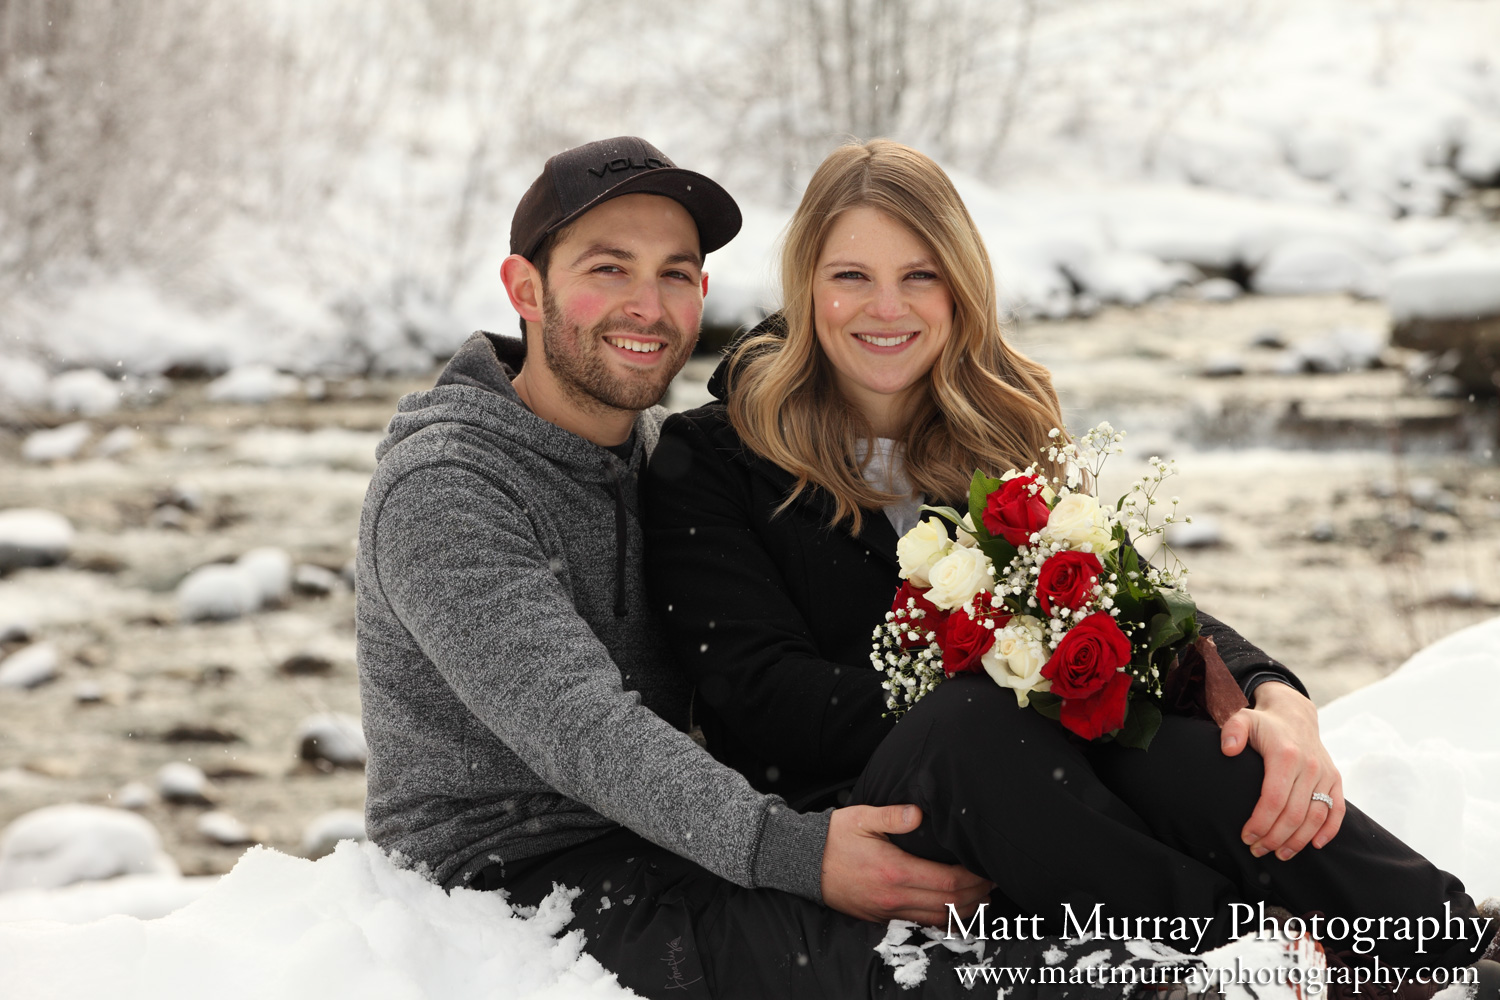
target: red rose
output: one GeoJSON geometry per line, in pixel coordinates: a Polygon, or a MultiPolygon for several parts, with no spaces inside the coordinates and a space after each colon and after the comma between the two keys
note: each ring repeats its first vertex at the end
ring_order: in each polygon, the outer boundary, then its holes
{"type": "Polygon", "coordinates": [[[1117,672],[1108,680],[1103,688],[1088,697],[1062,700],[1060,711],[1060,721],[1069,730],[1086,739],[1092,740],[1119,729],[1124,725],[1128,703],[1128,694],[1132,679],[1128,672],[1117,672]]]}
{"type": "Polygon", "coordinates": [[[1086,605],[1092,598],[1092,591],[1102,571],[1101,563],[1095,554],[1073,551],[1061,551],[1048,558],[1040,568],[1036,586],[1036,595],[1043,613],[1050,615],[1055,607],[1076,610],[1086,605]]]}
{"type": "Polygon", "coordinates": [[[982,591],[974,601],[979,618],[973,618],[961,608],[950,613],[937,637],[943,654],[943,667],[946,676],[951,677],[957,674],[980,670],[980,658],[994,644],[994,631],[986,623],[993,623],[994,619],[980,611],[982,600],[987,608],[990,594],[982,591]]]}
{"type": "Polygon", "coordinates": [[[903,648],[919,648],[929,645],[926,636],[928,632],[940,631],[948,612],[940,610],[925,597],[926,589],[914,586],[909,580],[903,582],[893,601],[892,612],[897,614],[897,621],[909,626],[901,634],[900,641],[903,648]],[[907,618],[915,610],[925,611],[925,616],[920,618],[907,618]],[[909,635],[914,632],[919,636],[916,640],[909,639],[909,635]],[[914,602],[914,606],[909,607],[909,602],[914,602]]]}
{"type": "Polygon", "coordinates": [[[1085,698],[1098,692],[1113,680],[1119,669],[1129,663],[1131,656],[1130,642],[1110,615],[1101,612],[1090,615],[1068,630],[1041,672],[1043,676],[1052,681],[1051,691],[1064,699],[1085,698]]]}
{"type": "Polygon", "coordinates": [[[1018,476],[1009,480],[988,496],[982,518],[983,524],[990,533],[1002,537],[1012,545],[1020,546],[1028,543],[1032,534],[1042,529],[1047,523],[1050,511],[1040,496],[1032,493],[1029,487],[1038,481],[1035,476],[1018,476]]]}

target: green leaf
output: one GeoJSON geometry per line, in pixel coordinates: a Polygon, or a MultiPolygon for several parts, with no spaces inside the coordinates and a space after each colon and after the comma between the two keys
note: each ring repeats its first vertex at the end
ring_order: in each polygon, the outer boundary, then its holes
{"type": "Polygon", "coordinates": [[[1115,741],[1124,746],[1146,750],[1162,724],[1162,713],[1154,701],[1146,697],[1136,697],[1131,701],[1124,725],[1115,735],[1115,741]]]}
{"type": "Polygon", "coordinates": [[[990,477],[977,469],[971,481],[969,500],[969,510],[971,518],[976,527],[974,534],[981,542],[991,537],[983,522],[983,516],[988,496],[1003,485],[1001,480],[990,477]]]}
{"type": "Polygon", "coordinates": [[[1185,632],[1173,619],[1170,614],[1163,612],[1157,614],[1152,618],[1149,628],[1150,636],[1146,653],[1148,662],[1160,650],[1186,637],[1185,632]]]}
{"type": "Polygon", "coordinates": [[[1032,691],[1029,696],[1029,705],[1045,717],[1054,720],[1060,720],[1060,714],[1062,701],[1061,697],[1050,692],[1032,691]]]}
{"type": "Polygon", "coordinates": [[[1173,620],[1184,632],[1188,631],[1190,626],[1195,627],[1194,622],[1196,611],[1196,605],[1192,598],[1182,591],[1164,587],[1160,590],[1159,595],[1164,602],[1173,620]]]}

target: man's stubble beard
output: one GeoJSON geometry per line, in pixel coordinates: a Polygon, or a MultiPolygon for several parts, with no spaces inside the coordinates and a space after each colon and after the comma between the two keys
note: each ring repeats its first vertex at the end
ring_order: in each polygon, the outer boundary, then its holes
{"type": "Polygon", "coordinates": [[[685,338],[663,320],[644,327],[613,319],[600,322],[585,332],[565,320],[551,295],[544,296],[542,333],[544,357],[550,371],[564,392],[585,407],[637,412],[655,405],[664,397],[671,382],[686,360],[697,335],[685,338]],[[660,350],[678,354],[653,370],[640,372],[637,378],[621,378],[611,372],[605,354],[604,335],[609,333],[659,337],[665,341],[660,350]]]}

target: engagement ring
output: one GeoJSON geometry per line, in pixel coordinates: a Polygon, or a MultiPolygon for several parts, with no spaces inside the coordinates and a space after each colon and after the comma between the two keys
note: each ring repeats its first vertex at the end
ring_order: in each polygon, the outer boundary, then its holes
{"type": "Polygon", "coordinates": [[[1328,794],[1321,792],[1315,792],[1311,794],[1312,801],[1321,802],[1331,809],[1334,803],[1332,798],[1328,794]]]}

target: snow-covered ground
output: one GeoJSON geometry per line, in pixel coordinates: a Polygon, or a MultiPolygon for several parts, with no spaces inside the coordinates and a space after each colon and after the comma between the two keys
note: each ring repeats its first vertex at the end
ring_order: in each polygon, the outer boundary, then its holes
{"type": "MultiPolygon", "coordinates": [[[[457,890],[447,895],[417,875],[394,867],[374,846],[348,843],[316,862],[261,848],[250,849],[231,873],[218,879],[136,875],[47,891],[29,890],[0,895],[0,963],[9,997],[91,1000],[104,996],[158,1000],[199,996],[317,998],[347,996],[445,1000],[494,996],[496,984],[505,983],[508,997],[601,997],[626,995],[581,948],[579,933],[565,930],[572,913],[567,891],[555,892],[536,914],[514,912],[499,895],[457,890]]],[[[1418,654],[1394,675],[1327,706],[1322,713],[1326,738],[1345,777],[1347,793],[1376,819],[1462,878],[1477,898],[1500,892],[1500,729],[1500,617],[1453,635],[1418,654]]],[[[1233,951],[1256,958],[1253,944],[1239,943],[1207,958],[1228,965],[1233,951]]]]}

